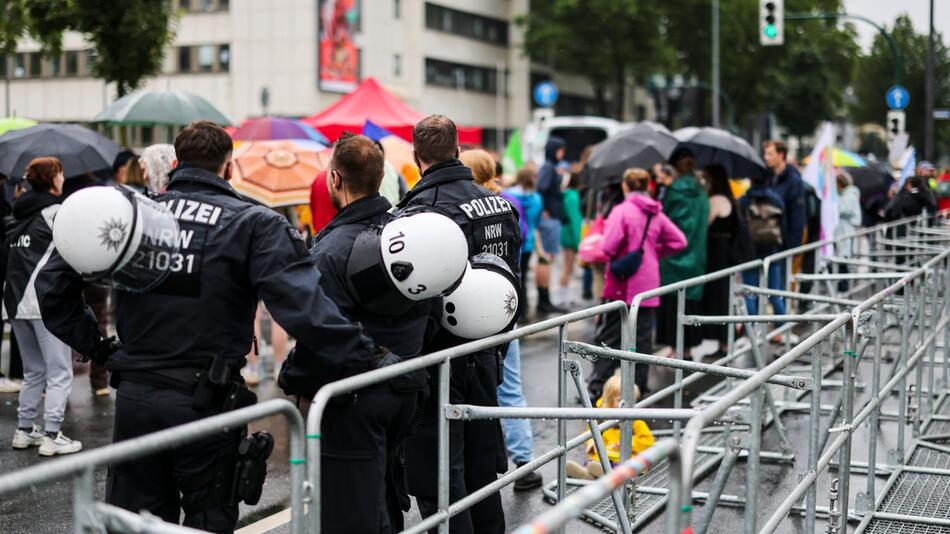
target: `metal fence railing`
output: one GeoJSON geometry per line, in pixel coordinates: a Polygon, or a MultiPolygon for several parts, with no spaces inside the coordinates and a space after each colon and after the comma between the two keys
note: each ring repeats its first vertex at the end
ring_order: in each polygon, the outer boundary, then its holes
{"type": "MultiPolygon", "coordinates": [[[[645,466],[671,460],[672,477],[666,489],[667,532],[706,532],[738,453],[725,452],[701,513],[693,515],[692,504],[700,495],[693,491],[705,435],[726,416],[733,432],[737,418],[747,423],[739,448],[747,455],[743,529],[746,533],[771,533],[793,512],[804,514],[804,532],[815,532],[818,515],[827,519],[827,533],[848,532],[849,520],[857,523],[856,532],[896,532],[908,526],[950,527],[945,493],[950,484],[950,448],[937,442],[950,439],[950,400],[946,392],[950,362],[950,247],[950,229],[939,219],[932,228],[924,215],[909,225],[903,220],[904,237],[900,240],[881,238],[900,224],[883,225],[862,232],[868,239],[868,250],[855,256],[869,260],[831,258],[819,274],[788,277],[784,291],[740,286],[737,291],[760,297],[781,296],[843,310],[837,313],[820,313],[818,305],[806,314],[762,315],[732,314],[728,318],[685,315],[683,294],[692,281],[659,288],[635,297],[631,315],[645,298],[676,292],[680,319],[674,356],[683,357],[683,325],[711,323],[741,323],[750,337],[755,370],[751,376],[730,378],[721,396],[701,396],[693,402],[710,402],[681,429],[675,421],[671,439],[662,441],[640,455],[631,458],[602,480],[586,486],[517,532],[546,532],[583,513],[609,492],[642,479],[645,466]],[[810,396],[806,472],[778,506],[769,510],[764,527],[758,528],[763,423],[772,423],[784,444],[780,407],[793,405],[771,399],[776,379],[803,377],[811,378],[800,394],[810,396]],[[766,365],[764,355],[767,337],[792,328],[790,321],[817,322],[817,329],[766,365]],[[883,465],[878,458],[878,435],[886,402],[896,394],[899,408],[887,418],[897,423],[896,465],[883,465]],[[828,507],[817,506],[817,479],[828,472],[837,457],[837,477],[832,480],[828,507]],[[862,427],[867,428],[868,463],[852,462],[853,434],[862,427]],[[897,358],[885,378],[885,334],[899,327],[897,358]],[[870,369],[870,394],[862,406],[857,404],[856,378],[862,364],[870,369]],[[791,290],[793,280],[826,284],[828,296],[808,296],[791,290]],[[864,470],[866,487],[851,508],[852,479],[864,470]],[[821,391],[830,386],[838,389],[837,401],[830,409],[821,404],[821,391]],[[787,322],[771,333],[757,332],[754,323],[787,322]],[[939,488],[907,495],[913,483],[922,488],[921,476],[939,488]],[[879,466],[888,467],[889,479],[880,491],[876,491],[879,466]],[[833,283],[844,279],[853,283],[851,288],[840,295],[833,283]],[[835,272],[842,263],[861,270],[852,274],[835,272]],[[905,433],[909,426],[915,440],[905,449],[905,433]],[[912,465],[917,456],[926,456],[930,465],[912,465]],[[944,356],[938,363],[935,353],[941,339],[944,356]],[[834,372],[840,372],[840,381],[822,380],[834,372]],[[729,413],[746,406],[748,410],[728,417],[729,413]],[[828,413],[827,429],[821,420],[828,413]]],[[[764,259],[763,276],[771,263],[828,243],[818,243],[764,259]]],[[[738,266],[730,272],[720,272],[695,279],[705,282],[741,271],[749,266],[738,266]]],[[[674,393],[674,408],[682,407],[682,390],[674,393]]]]}
{"type": "MultiPolygon", "coordinates": [[[[757,511],[757,469],[762,461],[792,461],[794,447],[783,426],[783,411],[801,409],[800,400],[810,395],[809,409],[821,413],[820,390],[832,387],[841,391],[841,420],[825,453],[818,431],[809,436],[809,462],[817,476],[837,451],[840,470],[849,470],[852,427],[879,416],[883,403],[855,407],[852,374],[867,347],[874,345],[875,378],[883,375],[880,337],[874,342],[859,339],[876,320],[885,328],[906,324],[896,367],[883,387],[871,386],[878,397],[907,388],[907,378],[927,356],[931,364],[937,338],[946,339],[947,306],[936,304],[946,292],[947,252],[938,252],[947,235],[941,228],[926,227],[922,217],[872,227],[845,238],[820,242],[637,295],[629,308],[623,301],[599,305],[328,384],[314,398],[304,425],[298,410],[287,401],[272,401],[0,476],[0,497],[59,479],[73,478],[77,532],[87,532],[104,523],[113,531],[146,532],[186,532],[190,530],[92,501],[93,470],[165,450],[228,427],[272,415],[285,415],[289,423],[291,466],[291,532],[319,533],[321,510],[321,421],[330,399],[422,368],[436,367],[438,402],[438,512],[407,528],[404,532],[449,531],[449,519],[545,464],[557,462],[557,479],[543,489],[547,497],[560,503],[536,521],[536,532],[562,528],[568,518],[581,514],[609,529],[627,533],[639,528],[666,507],[668,531],[676,531],[692,522],[692,502],[707,502],[698,526],[709,523],[716,504],[744,504],[747,510],[757,511]],[[557,406],[518,408],[454,405],[449,402],[450,360],[552,329],[558,332],[557,406]],[[557,421],[557,445],[457,502],[450,502],[448,487],[448,421],[482,418],[538,418],[557,421]],[[634,351],[636,316],[643,299],[675,293],[678,310],[674,357],[663,358],[634,351]],[[853,241],[868,246],[845,261],[825,260],[816,276],[787,276],[784,290],[767,289],[768,265],[828,245],[853,241]],[[580,362],[572,357],[620,359],[623,401],[619,409],[595,409],[587,393],[580,362]],[[711,363],[692,362],[684,356],[684,328],[707,323],[743,324],[745,336],[740,340],[729,327],[727,355],[711,363]],[[568,326],[611,311],[622,314],[621,351],[567,339],[568,326]],[[707,316],[685,313],[685,289],[722,279],[728,279],[730,299],[727,316],[707,316]],[[600,481],[582,486],[566,477],[567,454],[592,438],[607,476],[600,481]],[[672,420],[672,428],[650,450],[633,457],[631,449],[631,419],[672,420]],[[632,383],[636,364],[672,368],[673,383],[634,403],[632,383]],[[842,265],[859,268],[848,291],[810,295],[795,290],[798,282],[828,283],[842,277],[836,270],[842,265]],[[749,482],[745,497],[723,494],[723,486],[739,457],[745,455],[749,482]],[[600,431],[619,425],[621,429],[622,462],[616,469],[608,463],[600,431]],[[776,316],[766,313],[765,301],[770,295],[812,304],[810,310],[776,316]],[[686,406],[685,391],[710,375],[724,380],[686,406]],[[781,447],[779,451],[763,451],[761,437],[764,428],[774,429],[781,447]],[[694,491],[695,481],[718,467],[713,487],[708,493],[694,491]],[[740,285],[736,276],[747,269],[760,272],[759,288],[740,285]],[[786,349],[768,364],[769,339],[781,335],[786,349]],[[743,294],[761,299],[757,315],[745,314],[743,294]],[[568,439],[567,421],[586,421],[587,431],[568,439]],[[793,348],[790,334],[793,328],[813,331],[793,348]],[[569,406],[569,389],[573,387],[583,406],[569,406]],[[898,228],[908,237],[895,241],[888,236],[898,228]],[[805,374],[793,366],[809,356],[805,374]],[[837,383],[827,377],[844,370],[837,383]],[[605,503],[597,512],[590,507],[601,500],[605,503]],[[839,354],[828,358],[826,345],[839,354]],[[901,322],[885,323],[897,313],[901,322]]],[[[806,496],[806,517],[815,517],[815,487],[806,476],[795,492],[806,496]]],[[[848,477],[842,475],[838,488],[847,504],[848,477]]],[[[915,401],[920,405],[924,378],[916,377],[915,401]]],[[[755,513],[746,513],[746,532],[755,532],[755,513]]],[[[930,366],[928,398],[936,391],[930,366]]],[[[938,434],[941,428],[923,429],[918,421],[913,429],[938,434]]],[[[908,421],[903,403],[897,417],[908,421]]],[[[789,497],[792,507],[802,499],[789,497]]],[[[871,455],[871,471],[878,465],[871,455]]]]}

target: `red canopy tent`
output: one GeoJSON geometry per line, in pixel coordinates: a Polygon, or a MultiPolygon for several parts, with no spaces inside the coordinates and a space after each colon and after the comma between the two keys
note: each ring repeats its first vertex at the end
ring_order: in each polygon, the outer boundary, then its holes
{"type": "MultiPolygon", "coordinates": [[[[302,119],[302,121],[320,131],[331,141],[335,140],[346,130],[356,133],[361,132],[365,121],[369,120],[399,137],[411,142],[413,126],[424,116],[384,89],[374,78],[368,77],[356,89],[322,111],[312,116],[302,119]]],[[[459,127],[459,140],[461,144],[481,144],[482,129],[478,127],[459,127]]]]}

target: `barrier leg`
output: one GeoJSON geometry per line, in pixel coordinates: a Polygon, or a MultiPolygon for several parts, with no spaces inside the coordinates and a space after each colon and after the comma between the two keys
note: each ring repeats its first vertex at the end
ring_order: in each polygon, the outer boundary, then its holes
{"type": "Polygon", "coordinates": [[[763,405],[762,389],[758,388],[750,396],[751,405],[750,428],[750,444],[748,454],[746,489],[746,504],[744,518],[745,534],[755,534],[757,521],[759,476],[761,444],[761,434],[763,414],[762,403],[763,405]]]}
{"type": "MultiPolygon", "coordinates": [[[[597,421],[590,418],[587,422],[600,462],[605,474],[611,473],[612,469],[603,440],[602,434],[599,430],[597,421]]],[[[576,361],[566,361],[565,364],[572,376],[575,385],[585,407],[593,408],[589,394],[585,385],[580,367],[576,361]]],[[[622,490],[616,490],[611,493],[612,501],[615,508],[621,531],[625,534],[631,534],[630,519],[624,506],[622,490]]],[[[622,426],[627,422],[621,422],[622,426]]]]}
{"type": "Polygon", "coordinates": [[[698,520],[695,524],[694,530],[695,534],[704,534],[711,523],[720,497],[725,489],[725,485],[732,470],[736,463],[739,453],[739,447],[731,443],[733,438],[730,436],[730,432],[727,429],[724,444],[725,450],[723,458],[718,469],[711,487],[708,494],[708,498],[704,504],[698,520]]]}

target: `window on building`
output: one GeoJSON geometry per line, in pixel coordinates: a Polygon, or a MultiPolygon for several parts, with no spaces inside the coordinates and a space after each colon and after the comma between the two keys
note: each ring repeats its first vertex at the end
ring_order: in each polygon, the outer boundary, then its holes
{"type": "Polygon", "coordinates": [[[79,55],[78,51],[66,51],[64,55],[65,62],[64,60],[65,68],[64,75],[68,77],[73,77],[78,75],[78,71],[79,55]]]}
{"type": "Polygon", "coordinates": [[[216,45],[212,44],[205,45],[183,46],[177,48],[177,73],[205,73],[228,72],[230,68],[231,55],[229,44],[216,45]]]}
{"type": "Polygon", "coordinates": [[[225,11],[229,10],[229,0],[177,0],[178,9],[188,12],[208,12],[225,11]]]}
{"type": "Polygon", "coordinates": [[[192,53],[192,47],[187,46],[183,46],[178,48],[178,72],[192,72],[192,61],[191,57],[192,53]]]}
{"type": "Polygon", "coordinates": [[[13,78],[24,78],[26,75],[26,54],[22,53],[16,53],[13,58],[13,78]]]}
{"type": "Polygon", "coordinates": [[[401,56],[398,52],[393,55],[393,76],[398,78],[402,76],[401,61],[401,56]]]}
{"type": "Polygon", "coordinates": [[[432,3],[425,3],[425,15],[426,27],[433,30],[442,31],[492,44],[506,46],[508,42],[508,21],[457,10],[432,3]]]}
{"type": "Polygon", "coordinates": [[[49,58],[49,62],[47,75],[51,77],[59,77],[63,75],[62,71],[63,59],[62,55],[54,56],[49,58]]]}
{"type": "Polygon", "coordinates": [[[425,63],[426,67],[426,83],[430,85],[488,93],[495,93],[498,88],[498,78],[496,68],[491,68],[450,62],[426,57],[425,63]]]}
{"type": "Polygon", "coordinates": [[[230,48],[228,44],[218,46],[218,58],[219,70],[222,72],[228,72],[230,67],[230,48]]]}
{"type": "Polygon", "coordinates": [[[42,73],[42,56],[40,52],[36,52],[28,54],[29,60],[29,76],[32,78],[37,78],[41,77],[42,73]]]}
{"type": "Polygon", "coordinates": [[[393,14],[395,19],[399,19],[401,16],[401,4],[400,0],[393,0],[393,14]]]}
{"type": "Polygon", "coordinates": [[[94,49],[87,49],[83,55],[83,63],[81,71],[84,76],[91,76],[93,73],[93,68],[98,60],[98,52],[94,49]]]}
{"type": "Polygon", "coordinates": [[[203,45],[197,47],[197,66],[199,72],[210,72],[214,70],[215,64],[216,47],[212,45],[203,45]]]}

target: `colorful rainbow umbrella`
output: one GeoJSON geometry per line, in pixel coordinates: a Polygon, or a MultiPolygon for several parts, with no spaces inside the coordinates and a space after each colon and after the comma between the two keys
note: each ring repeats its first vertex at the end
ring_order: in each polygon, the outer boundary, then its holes
{"type": "Polygon", "coordinates": [[[325,146],[330,144],[326,137],[308,125],[296,120],[279,117],[265,117],[246,120],[230,134],[235,141],[298,139],[315,141],[325,146]]]}
{"type": "Polygon", "coordinates": [[[233,159],[234,163],[234,173],[230,183],[237,191],[270,207],[275,207],[305,204],[309,202],[310,188],[318,173],[326,168],[332,152],[318,142],[299,140],[283,140],[281,141],[254,141],[242,142],[236,147],[233,159]]]}
{"type": "MultiPolygon", "coordinates": [[[[832,154],[832,166],[839,167],[859,168],[867,166],[867,160],[855,153],[838,148],[834,148],[832,154]]],[[[810,162],[810,155],[801,162],[806,165],[810,162]]]]}

